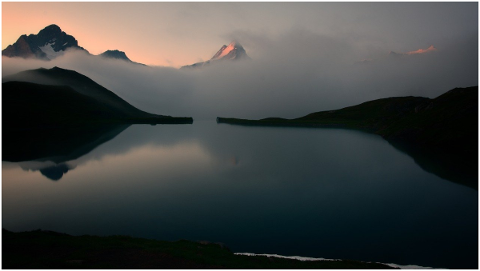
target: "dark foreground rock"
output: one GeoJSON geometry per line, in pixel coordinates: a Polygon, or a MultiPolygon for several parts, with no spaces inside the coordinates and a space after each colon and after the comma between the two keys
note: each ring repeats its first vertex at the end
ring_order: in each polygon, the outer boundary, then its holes
{"type": "Polygon", "coordinates": [[[328,269],[339,268],[343,269],[362,268],[372,269],[377,268],[392,268],[382,264],[346,260],[330,261],[304,261],[256,256],[256,257],[236,255],[222,245],[205,242],[180,241],[170,242],[120,236],[99,237],[95,236],[74,236],[48,231],[36,231],[16,233],[3,229],[2,246],[2,268],[8,269],[57,268],[65,269],[112,268],[118,269],[123,268],[133,269],[146,268],[166,268],[170,269],[175,268],[189,269],[194,268],[239,268],[243,269],[252,268],[298,269],[303,268],[328,269]]]}

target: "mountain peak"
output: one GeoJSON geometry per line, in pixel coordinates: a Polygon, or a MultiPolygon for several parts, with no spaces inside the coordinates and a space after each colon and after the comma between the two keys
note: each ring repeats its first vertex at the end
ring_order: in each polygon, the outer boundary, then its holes
{"type": "Polygon", "coordinates": [[[99,55],[106,58],[121,59],[131,62],[131,60],[126,56],[125,52],[117,50],[108,50],[103,53],[99,55]]]}
{"type": "Polygon", "coordinates": [[[66,49],[73,48],[86,51],[85,49],[79,46],[77,40],[72,36],[62,31],[60,27],[55,24],[51,24],[38,32],[38,34],[22,35],[20,37],[13,45],[10,45],[2,51],[2,55],[9,57],[38,58],[38,59],[49,60],[53,59],[63,54],[66,49]]]}
{"type": "Polygon", "coordinates": [[[226,45],[223,45],[220,49],[211,59],[215,59],[218,58],[227,47],[226,45]]]}
{"type": "Polygon", "coordinates": [[[234,40],[228,46],[224,45],[221,48],[211,59],[212,60],[225,59],[236,59],[248,57],[246,53],[246,52],[241,44],[234,40]]]}
{"type": "Polygon", "coordinates": [[[52,24],[48,26],[41,30],[39,33],[42,32],[49,32],[60,33],[62,32],[61,28],[57,25],[56,24],[52,24]]]}
{"type": "Polygon", "coordinates": [[[227,46],[228,45],[223,45],[217,53],[209,60],[208,61],[195,63],[191,65],[182,66],[181,68],[196,68],[205,66],[218,61],[221,60],[233,60],[246,59],[250,59],[242,45],[238,42],[234,40],[227,46]]]}
{"type": "Polygon", "coordinates": [[[126,61],[130,63],[146,66],[146,65],[141,63],[135,62],[129,59],[126,54],[125,52],[118,50],[108,50],[99,55],[100,57],[114,59],[118,59],[126,61]]]}

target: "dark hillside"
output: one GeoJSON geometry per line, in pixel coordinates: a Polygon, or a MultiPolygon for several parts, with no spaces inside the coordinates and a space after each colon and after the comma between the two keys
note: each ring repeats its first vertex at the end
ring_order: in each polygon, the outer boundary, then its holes
{"type": "Polygon", "coordinates": [[[217,122],[241,125],[262,126],[311,127],[330,127],[356,129],[377,134],[381,136],[397,148],[413,157],[422,168],[443,178],[467,185],[476,189],[478,188],[478,87],[470,87],[453,89],[434,99],[418,97],[401,97],[380,99],[337,110],[323,111],[314,113],[295,119],[269,118],[258,120],[250,120],[230,118],[217,118],[217,122]]]}
{"type": "Polygon", "coordinates": [[[110,106],[112,109],[116,109],[118,113],[138,117],[144,117],[150,114],[140,110],[131,105],[127,102],[111,91],[98,84],[86,76],[75,71],[63,69],[58,67],[55,67],[51,69],[46,69],[42,68],[33,70],[29,70],[21,72],[3,79],[3,82],[15,81],[28,82],[47,85],[68,86],[75,90],[79,93],[95,99],[98,101],[110,106]]]}
{"type": "Polygon", "coordinates": [[[52,86],[21,82],[10,82],[2,84],[2,108],[2,114],[3,127],[8,128],[15,128],[22,129],[26,128],[43,127],[65,125],[75,125],[101,123],[121,123],[125,124],[142,123],[158,124],[167,123],[192,123],[192,118],[176,118],[145,113],[142,117],[133,116],[121,111],[116,108],[101,102],[93,98],[79,93],[70,87],[66,86],[52,86]]]}

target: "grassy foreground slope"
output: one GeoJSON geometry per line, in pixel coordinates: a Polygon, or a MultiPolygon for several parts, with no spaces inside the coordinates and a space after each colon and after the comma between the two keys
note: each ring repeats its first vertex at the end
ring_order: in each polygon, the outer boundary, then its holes
{"type": "Polygon", "coordinates": [[[252,120],[229,118],[217,118],[217,122],[240,125],[259,126],[317,127],[331,127],[357,129],[377,134],[381,136],[397,148],[412,156],[418,164],[428,171],[432,172],[443,178],[455,181],[477,189],[478,185],[478,87],[470,87],[453,89],[434,99],[418,97],[401,97],[380,99],[337,110],[323,111],[314,113],[295,119],[269,118],[257,120],[252,120]]]}
{"type": "Polygon", "coordinates": [[[60,268],[64,269],[71,268],[79,269],[120,268],[136,269],[143,268],[181,268],[185,269],[200,268],[239,268],[243,269],[250,268],[286,268],[290,269],[311,268],[319,269],[324,268],[330,269],[337,268],[345,269],[352,268],[366,268],[370,269],[379,268],[385,269],[391,267],[382,264],[343,260],[331,261],[313,261],[307,262],[288,259],[234,255],[228,248],[218,244],[203,242],[182,241],[170,242],[120,236],[99,237],[95,236],[76,236],[46,231],[37,231],[16,233],[3,229],[2,246],[2,267],[7,269],[60,268]]]}

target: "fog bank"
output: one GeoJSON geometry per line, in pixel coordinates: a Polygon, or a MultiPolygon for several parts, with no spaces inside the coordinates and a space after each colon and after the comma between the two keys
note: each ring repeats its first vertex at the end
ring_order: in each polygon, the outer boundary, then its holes
{"type": "MultiPolygon", "coordinates": [[[[390,53],[391,48],[378,47],[366,42],[357,42],[351,37],[341,37],[316,34],[304,29],[293,29],[273,39],[246,32],[232,33],[253,59],[245,61],[215,63],[209,66],[194,70],[181,70],[165,67],[146,67],[132,64],[119,60],[105,59],[76,51],[69,51],[64,55],[51,61],[30,60],[2,57],[3,76],[29,69],[58,67],[75,70],[114,92],[133,105],[148,112],[176,116],[191,116],[195,119],[213,119],[218,116],[256,119],[273,116],[291,118],[318,111],[336,109],[379,98],[413,95],[433,98],[455,87],[466,87],[478,84],[478,37],[477,33],[463,39],[457,39],[449,43],[433,44],[436,50],[418,54],[390,53]]],[[[414,51],[423,48],[410,48],[414,51]]]]}

